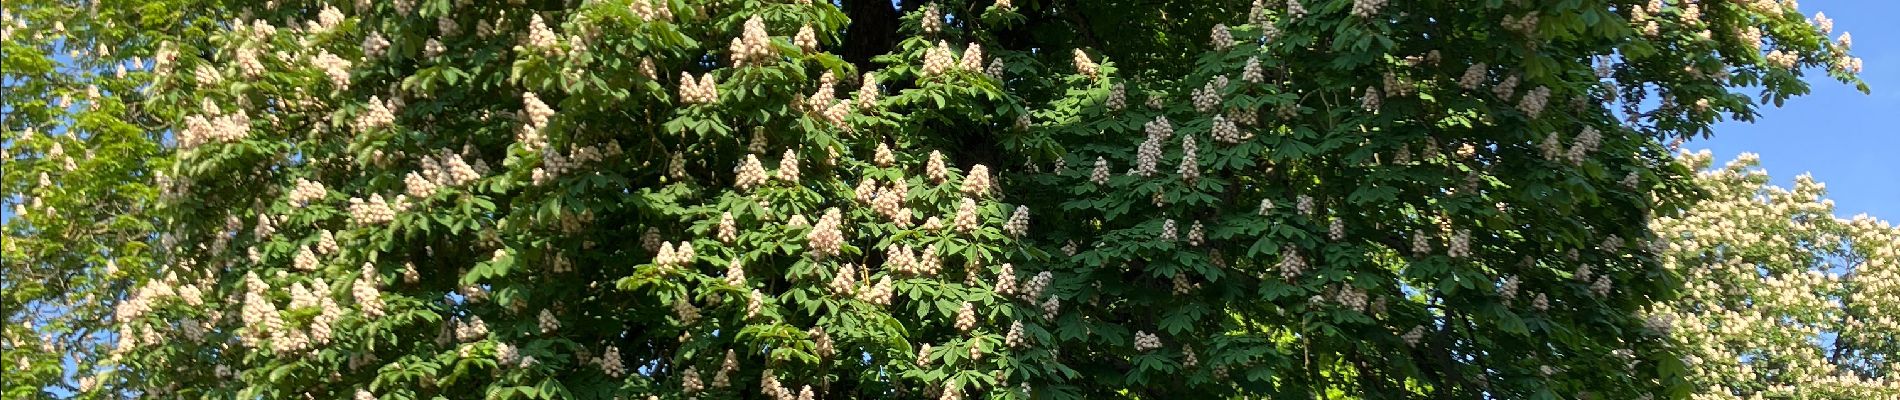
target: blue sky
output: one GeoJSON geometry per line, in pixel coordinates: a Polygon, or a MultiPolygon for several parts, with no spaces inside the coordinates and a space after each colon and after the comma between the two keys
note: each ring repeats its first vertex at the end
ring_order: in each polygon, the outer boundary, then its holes
{"type": "Polygon", "coordinates": [[[1793,177],[1808,171],[1827,185],[1830,197],[1836,201],[1836,214],[1846,218],[1863,212],[1888,221],[1900,221],[1900,26],[1893,22],[1900,17],[1900,2],[1889,0],[1810,0],[1801,2],[1802,11],[1810,16],[1822,11],[1835,21],[1835,36],[1850,31],[1853,37],[1853,53],[1866,61],[1862,76],[1873,92],[1863,95],[1851,87],[1811,74],[1812,94],[1790,100],[1783,108],[1764,107],[1756,123],[1726,122],[1716,125],[1713,139],[1691,141],[1684,149],[1712,149],[1718,165],[1745,151],[1761,154],[1762,164],[1780,186],[1791,186],[1793,177]]]}

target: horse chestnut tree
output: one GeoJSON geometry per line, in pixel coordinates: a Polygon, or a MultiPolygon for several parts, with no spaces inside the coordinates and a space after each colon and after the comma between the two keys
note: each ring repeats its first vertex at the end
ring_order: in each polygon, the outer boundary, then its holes
{"type": "Polygon", "coordinates": [[[1724,117],[1754,118],[1753,86],[1775,104],[1805,91],[1804,72],[1819,69],[1848,84],[1861,67],[1826,19],[1777,1],[1211,1],[1158,5],[1118,1],[521,0],[499,3],[442,0],[207,2],[174,0],[138,4],[8,3],[6,78],[37,94],[8,102],[7,135],[6,202],[32,206],[9,214],[6,270],[9,319],[5,360],[22,359],[33,379],[7,388],[8,397],[360,398],[1167,398],[1329,396],[1368,398],[1682,398],[1706,381],[1684,347],[1695,342],[1651,322],[1670,308],[1687,274],[1658,253],[1670,243],[1646,221],[1691,207],[1704,191],[1668,148],[1724,117]],[[92,79],[109,85],[96,110],[42,102],[92,79]],[[79,149],[115,149],[122,159],[62,168],[79,149]],[[42,285],[48,275],[85,278],[85,286],[42,285]],[[74,365],[35,344],[61,343],[74,365]],[[70,48],[72,57],[12,57],[70,48]]]}

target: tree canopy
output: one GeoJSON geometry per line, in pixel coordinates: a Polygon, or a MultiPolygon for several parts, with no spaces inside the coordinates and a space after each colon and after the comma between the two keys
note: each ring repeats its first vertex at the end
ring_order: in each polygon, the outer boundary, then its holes
{"type": "Polygon", "coordinates": [[[1678,163],[1671,145],[1806,92],[1810,72],[1860,86],[1850,38],[1788,1],[1156,1],[994,0],[813,2],[809,0],[361,1],[18,1],[5,4],[4,110],[5,324],[6,398],[609,398],[1618,398],[1780,394],[1806,381],[1840,380],[1839,396],[1892,395],[1893,298],[1891,231],[1870,222],[1832,221],[1823,207],[1727,215],[1760,182],[1697,178],[1703,162],[1678,163]],[[1683,231],[1744,217],[1761,218],[1737,229],[1790,229],[1866,264],[1854,276],[1813,278],[1781,308],[1736,316],[1712,311],[1755,304],[1834,254],[1761,242],[1745,230],[1682,237],[1683,231]],[[1756,277],[1743,263],[1782,264],[1728,292],[1701,286],[1711,273],[1756,277]],[[1809,339],[1835,333],[1845,349],[1818,361],[1809,339]],[[1798,334],[1769,325],[1786,317],[1808,325],[1798,334]],[[1711,389],[1717,382],[1760,377],[1758,385],[1711,389]],[[1770,336],[1738,337],[1727,318],[1770,336]]]}

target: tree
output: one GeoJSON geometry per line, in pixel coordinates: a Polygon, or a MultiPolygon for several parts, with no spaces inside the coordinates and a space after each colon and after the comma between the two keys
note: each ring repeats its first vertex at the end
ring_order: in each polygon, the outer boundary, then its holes
{"type": "MultiPolygon", "coordinates": [[[[1644,312],[1681,284],[1657,259],[1644,217],[1688,202],[1694,188],[1687,169],[1671,161],[1661,141],[1703,133],[1723,113],[1752,119],[1754,100],[1730,89],[1757,85],[1775,103],[1805,91],[1802,67],[1818,67],[1851,84],[1858,61],[1786,3],[1434,2],[1388,6],[1382,1],[1191,2],[1153,8],[1134,2],[877,2],[619,0],[497,3],[408,1],[153,3],[151,15],[60,13],[135,27],[100,43],[130,43],[156,65],[131,81],[150,95],[122,94],[163,125],[113,140],[164,151],[132,175],[79,176],[88,182],[144,182],[164,195],[74,198],[72,204],[133,203],[157,228],[129,227],[125,243],[159,249],[107,288],[113,350],[95,352],[99,386],[85,396],[476,398],[774,397],[1031,398],[1310,396],[1316,392],[1366,398],[1624,398],[1687,393],[1695,383],[1668,337],[1642,334],[1644,312]],[[1610,289],[1564,276],[1590,264],[1610,289]],[[1144,23],[1157,30],[1106,29],[1144,23]]],[[[7,270],[95,274],[98,262],[55,263],[55,240],[31,218],[8,231],[47,244],[8,254],[7,270]]]]}
{"type": "MultiPolygon", "coordinates": [[[[1658,304],[1650,313],[1651,329],[1668,332],[1691,362],[1691,378],[1706,398],[1801,397],[1835,399],[1882,398],[1900,395],[1900,365],[1892,361],[1900,345],[1900,327],[1891,310],[1900,300],[1896,277],[1900,270],[1900,229],[1863,214],[1850,219],[1835,217],[1833,201],[1825,198],[1825,185],[1804,174],[1796,178],[1792,189],[1774,187],[1754,154],[1745,154],[1719,168],[1710,168],[1714,157],[1707,152],[1682,154],[1681,161],[1700,172],[1695,181],[1711,195],[1679,216],[1655,218],[1651,228],[1671,242],[1662,257],[1665,268],[1687,279],[1680,299],[1658,304]]],[[[1579,269],[1574,276],[1585,277],[1591,272],[1579,269]]]]}
{"type": "Polygon", "coordinates": [[[150,128],[162,122],[142,105],[144,84],[149,81],[141,39],[152,38],[189,25],[153,19],[142,23],[117,2],[74,3],[29,0],[7,2],[0,11],[0,143],[0,259],[0,360],[4,360],[5,379],[0,379],[0,398],[39,398],[47,391],[70,393],[93,389],[92,380],[65,368],[66,363],[88,367],[100,362],[111,344],[113,306],[159,262],[152,239],[159,226],[148,212],[157,196],[152,174],[170,165],[159,132],[150,128]]]}

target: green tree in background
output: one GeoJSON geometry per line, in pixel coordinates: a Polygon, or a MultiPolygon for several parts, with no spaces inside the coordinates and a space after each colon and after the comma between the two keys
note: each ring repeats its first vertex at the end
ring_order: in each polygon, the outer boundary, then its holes
{"type": "Polygon", "coordinates": [[[5,354],[33,375],[7,383],[7,398],[144,396],[194,398],[1206,398],[1210,397],[1495,398],[1681,398],[1707,382],[1682,345],[1696,342],[1649,324],[1683,284],[1645,221],[1691,205],[1701,190],[1664,143],[1706,133],[1717,118],[1754,118],[1753,86],[1771,103],[1806,92],[1802,71],[1815,67],[1851,84],[1860,62],[1790,2],[1220,1],[1215,2],[667,0],[518,1],[8,2],[5,201],[28,206],[7,219],[5,354]],[[49,102],[95,82],[104,87],[95,110],[49,102]],[[75,157],[79,147],[123,155],[75,157]]]}
{"type": "Polygon", "coordinates": [[[91,366],[102,362],[110,343],[115,303],[147,277],[162,258],[152,246],[159,222],[150,215],[157,194],[152,175],[170,164],[160,129],[168,119],[143,105],[149,76],[151,40],[189,27],[175,20],[143,19],[113,5],[24,0],[7,2],[0,10],[0,127],[0,213],[6,222],[0,232],[0,280],[0,359],[4,359],[0,398],[42,398],[48,390],[68,393],[91,389],[92,379],[72,379],[66,365],[91,366]]]}
{"type": "MultiPolygon", "coordinates": [[[[1654,219],[1650,227],[1670,241],[1662,255],[1665,268],[1687,280],[1679,299],[1656,305],[1650,316],[1653,329],[1670,333],[1691,363],[1692,378],[1704,398],[1771,398],[1880,399],[1900,396],[1900,365],[1893,356],[1900,350],[1900,322],[1893,309],[1900,295],[1900,228],[1861,214],[1850,219],[1836,217],[1832,200],[1825,199],[1825,185],[1804,174],[1796,178],[1792,189],[1773,187],[1754,154],[1747,154],[1719,168],[1711,168],[1713,156],[1707,152],[1682,155],[1682,161],[1699,172],[1695,182],[1711,195],[1679,216],[1654,219]]],[[[1591,271],[1579,270],[1572,276],[1584,280],[1591,271]]]]}

